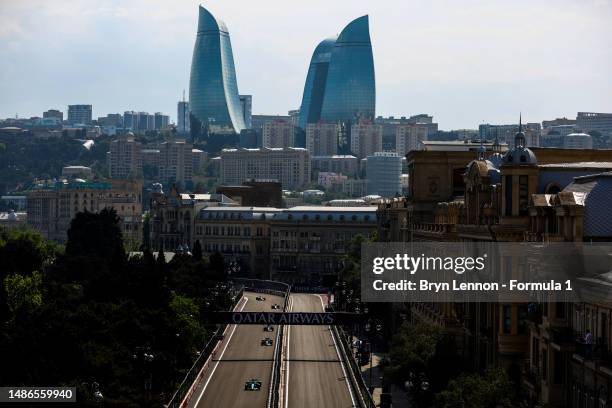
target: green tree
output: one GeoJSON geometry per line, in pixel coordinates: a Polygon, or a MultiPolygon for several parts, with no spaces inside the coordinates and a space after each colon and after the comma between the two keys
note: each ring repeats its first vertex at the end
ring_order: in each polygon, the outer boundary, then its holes
{"type": "Polygon", "coordinates": [[[39,308],[42,304],[42,296],[41,291],[42,281],[41,274],[35,270],[28,276],[23,276],[17,273],[6,277],[3,283],[6,294],[6,303],[11,315],[11,320],[14,320],[19,314],[32,312],[39,308]]]}
{"type": "Polygon", "coordinates": [[[456,379],[451,381],[447,389],[437,394],[435,398],[436,406],[442,408],[510,408],[518,406],[516,399],[514,384],[509,380],[507,373],[501,369],[489,370],[483,375],[475,374],[463,374],[456,379]]]}

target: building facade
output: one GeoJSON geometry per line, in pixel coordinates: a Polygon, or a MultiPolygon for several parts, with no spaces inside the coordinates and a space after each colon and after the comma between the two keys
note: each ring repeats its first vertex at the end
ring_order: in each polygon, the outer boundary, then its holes
{"type": "Polygon", "coordinates": [[[282,185],[283,189],[296,189],[305,188],[310,182],[310,156],[307,150],[302,148],[260,148],[255,149],[225,149],[221,151],[220,170],[220,184],[239,185],[247,180],[256,179],[278,180],[282,185]]]}
{"type": "Polygon", "coordinates": [[[337,155],[338,151],[338,143],[340,131],[340,126],[336,123],[317,122],[319,123],[309,123],[306,127],[306,148],[310,153],[311,156],[326,156],[337,155]]]}
{"type": "Polygon", "coordinates": [[[362,158],[373,155],[374,153],[383,151],[382,140],[383,129],[382,125],[363,120],[352,125],[351,128],[350,139],[351,137],[350,148],[352,153],[359,158],[362,158]]]}
{"type": "Polygon", "coordinates": [[[402,171],[402,158],[394,152],[379,152],[367,157],[366,166],[367,190],[368,195],[379,195],[383,197],[394,197],[401,194],[402,190],[400,178],[402,171]]]}
{"type": "Polygon", "coordinates": [[[290,121],[280,120],[274,120],[265,123],[263,127],[263,136],[262,134],[263,147],[274,148],[282,148],[295,147],[295,137],[294,126],[290,121]]]}
{"type": "Polygon", "coordinates": [[[328,38],[318,44],[312,56],[306,80],[300,109],[299,126],[304,130],[309,123],[316,123],[321,120],[333,122],[351,123],[361,118],[373,120],[375,116],[375,83],[374,66],[370,36],[368,16],[363,16],[354,20],[345,27],[338,37],[328,38]]]}
{"type": "Polygon", "coordinates": [[[240,101],[229,32],[225,24],[203,7],[199,6],[198,30],[192,60],[189,94],[189,106],[191,114],[201,123],[212,128],[230,129],[237,133],[246,128],[244,120],[244,113],[240,101]]]}
{"type": "Polygon", "coordinates": [[[192,144],[180,139],[169,140],[161,144],[160,148],[159,165],[159,176],[162,183],[167,184],[179,183],[184,186],[187,183],[192,181],[194,160],[193,157],[193,148],[192,144]]]}
{"type": "Polygon", "coordinates": [[[406,124],[397,126],[395,135],[396,139],[396,152],[401,156],[403,156],[411,150],[421,150],[424,148],[422,142],[428,140],[428,133],[429,129],[427,124],[406,124]]]}
{"type": "Polygon", "coordinates": [[[42,183],[35,186],[27,192],[28,225],[39,232],[46,238],[62,243],[66,242],[70,223],[77,213],[85,211],[98,212],[105,208],[114,208],[120,220],[120,226],[124,239],[131,243],[139,245],[142,241],[142,183],[124,180],[109,180],[101,182],[78,181],[66,182],[42,183]]]}
{"type": "Polygon", "coordinates": [[[86,125],[90,125],[92,122],[92,105],[84,105],[68,105],[68,115],[67,120],[69,124],[74,125],[79,124],[86,125]]]}
{"type": "Polygon", "coordinates": [[[287,209],[275,215],[270,226],[271,279],[297,284],[333,286],[342,267],[342,260],[349,248],[351,239],[359,234],[369,238],[376,229],[376,207],[336,207],[314,206],[300,206],[287,209]]]}
{"type": "Polygon", "coordinates": [[[111,141],[107,155],[108,173],[110,178],[115,179],[126,179],[129,177],[142,177],[142,159],[141,154],[142,146],[140,142],[136,141],[132,134],[127,134],[111,141]]]}
{"type": "Polygon", "coordinates": [[[585,132],[593,131],[597,131],[603,134],[612,135],[612,113],[578,112],[576,120],[576,127],[581,130],[585,132]]]}
{"type": "Polygon", "coordinates": [[[179,101],[177,105],[177,129],[178,133],[182,134],[186,134],[190,132],[190,121],[189,102],[185,101],[179,101]]]}
{"type": "Polygon", "coordinates": [[[359,171],[359,161],[356,156],[348,155],[330,155],[328,156],[312,156],[311,160],[312,166],[312,170],[314,173],[321,172],[332,172],[342,174],[351,177],[356,177],[359,171]]]}

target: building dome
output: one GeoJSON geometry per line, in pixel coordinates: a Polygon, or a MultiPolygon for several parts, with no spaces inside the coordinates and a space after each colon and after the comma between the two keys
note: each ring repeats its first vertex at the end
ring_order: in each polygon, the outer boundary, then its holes
{"type": "Polygon", "coordinates": [[[537,165],[537,159],[535,154],[530,149],[523,146],[516,146],[505,154],[502,159],[502,165],[505,166],[528,165],[537,165]]]}
{"type": "Polygon", "coordinates": [[[537,165],[537,159],[534,153],[530,149],[526,147],[526,139],[525,135],[522,131],[522,124],[520,119],[519,122],[519,129],[515,136],[515,143],[513,148],[506,152],[502,159],[502,166],[515,166],[528,165],[530,166],[537,165]]]}

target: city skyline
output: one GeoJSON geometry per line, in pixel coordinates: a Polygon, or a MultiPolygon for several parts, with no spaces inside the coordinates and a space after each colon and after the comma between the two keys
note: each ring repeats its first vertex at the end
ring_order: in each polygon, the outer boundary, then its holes
{"type": "MultiPolygon", "coordinates": [[[[218,1],[202,3],[226,23],[231,33],[236,70],[241,93],[253,94],[253,114],[286,114],[287,110],[299,107],[309,61],[315,46],[326,36],[336,32],[355,16],[368,14],[377,75],[377,115],[405,116],[425,112],[435,116],[442,129],[475,128],[481,123],[513,123],[517,111],[524,111],[526,121],[533,122],[564,116],[572,117],[579,111],[610,111],[612,52],[609,46],[612,30],[605,22],[612,14],[611,1],[596,0],[580,1],[545,1],[527,8],[527,1],[493,4],[471,0],[460,7],[446,2],[385,3],[353,2],[349,11],[344,2],[324,5],[288,5],[283,2],[260,9],[253,5],[244,5],[238,9],[218,1]]],[[[65,111],[68,104],[93,104],[93,117],[128,110],[162,111],[174,117],[183,89],[189,89],[189,71],[196,27],[198,1],[178,6],[165,3],[104,1],[48,4],[34,1],[0,5],[0,49],[10,62],[0,67],[1,117],[38,116],[51,107],[65,111]]]]}

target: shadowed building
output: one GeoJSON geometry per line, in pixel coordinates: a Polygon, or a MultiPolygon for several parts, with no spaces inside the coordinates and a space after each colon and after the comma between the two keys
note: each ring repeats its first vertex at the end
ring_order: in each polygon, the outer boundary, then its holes
{"type": "Polygon", "coordinates": [[[244,115],[239,95],[231,45],[228,29],[222,21],[216,18],[207,10],[200,5],[197,36],[193,54],[190,79],[189,100],[189,109],[194,118],[211,128],[224,129],[233,129],[237,134],[245,127],[244,115]]]}

